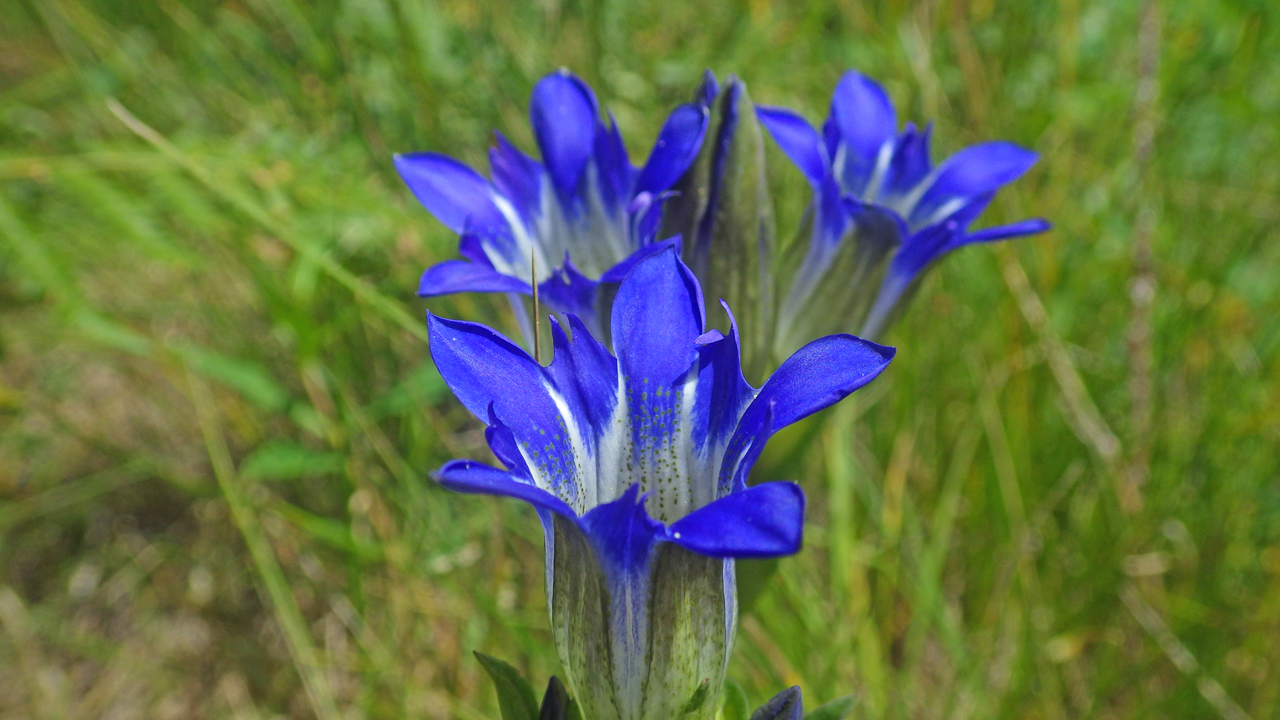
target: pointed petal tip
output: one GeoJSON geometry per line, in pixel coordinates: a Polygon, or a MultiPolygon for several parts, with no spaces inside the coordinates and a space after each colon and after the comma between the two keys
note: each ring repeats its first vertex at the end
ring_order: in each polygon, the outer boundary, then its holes
{"type": "Polygon", "coordinates": [[[802,172],[815,189],[831,174],[830,160],[820,134],[803,116],[788,108],[758,105],[755,108],[756,117],[787,156],[802,172]]]}
{"type": "Polygon", "coordinates": [[[1053,225],[1044,218],[1032,218],[1007,225],[985,228],[963,235],[955,247],[970,244],[996,241],[1043,233],[1052,229],[1053,225]]]}
{"type": "Polygon", "coordinates": [[[838,86],[855,83],[868,88],[884,92],[882,84],[870,76],[862,72],[855,68],[849,68],[843,73],[839,82],[838,86]]]}
{"type": "Polygon", "coordinates": [[[393,155],[393,164],[401,178],[424,207],[454,232],[464,232],[469,221],[477,222],[486,227],[499,227],[500,215],[492,201],[492,187],[487,179],[465,164],[446,155],[429,151],[393,155]]]}
{"type": "Polygon", "coordinates": [[[786,556],[799,552],[803,545],[803,524],[806,498],[800,486],[793,482],[778,481],[763,483],[732,493],[696,510],[668,527],[665,532],[665,539],[693,552],[713,557],[757,558],[786,556]]]}
{"type": "Polygon", "coordinates": [[[561,68],[545,76],[534,86],[530,107],[530,118],[542,158],[563,200],[577,192],[579,181],[594,149],[596,134],[600,125],[598,100],[590,87],[566,68],[561,68]]]}
{"type": "Polygon", "coordinates": [[[867,382],[880,374],[891,364],[897,353],[897,347],[885,345],[854,335],[843,335],[856,342],[858,348],[849,354],[851,358],[855,355],[860,355],[871,362],[865,371],[870,374],[867,382]]]}
{"type": "Polygon", "coordinates": [[[464,292],[494,293],[499,292],[529,294],[530,290],[528,284],[521,280],[501,273],[486,263],[455,259],[440,262],[426,269],[421,276],[416,294],[425,298],[464,292]]]}
{"type": "Polygon", "coordinates": [[[715,74],[710,68],[706,68],[703,72],[698,87],[695,92],[694,101],[708,108],[712,105],[719,90],[719,83],[715,74]]]}
{"type": "Polygon", "coordinates": [[[576,313],[566,313],[567,318],[575,341],[581,336],[593,338],[586,325],[576,313]]]}
{"type": "Polygon", "coordinates": [[[476,461],[461,459],[447,462],[432,475],[442,486],[453,491],[468,494],[480,494],[510,497],[528,502],[537,508],[551,511],[577,522],[577,516],[571,507],[557,496],[530,483],[519,480],[509,472],[476,461]]]}
{"type": "Polygon", "coordinates": [[[751,715],[750,720],[802,720],[804,713],[802,694],[799,686],[794,686],[779,693],[759,708],[751,715]]]}
{"type": "Polygon", "coordinates": [[[635,184],[635,194],[647,192],[656,195],[670,188],[685,172],[694,161],[703,143],[710,120],[710,109],[700,104],[689,103],[679,106],[671,112],[661,131],[652,151],[635,184]]]}

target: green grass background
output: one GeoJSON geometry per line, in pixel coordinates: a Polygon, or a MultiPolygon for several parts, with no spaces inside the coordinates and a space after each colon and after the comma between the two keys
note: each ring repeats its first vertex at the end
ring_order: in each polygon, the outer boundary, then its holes
{"type": "MultiPolygon", "coordinates": [[[[812,703],[857,691],[859,718],[1280,718],[1280,39],[1280,7],[1261,0],[857,3],[420,0],[157,0],[8,0],[0,19],[0,718],[496,718],[496,699],[471,651],[503,656],[541,682],[558,669],[546,618],[540,531],[532,511],[515,502],[446,494],[425,477],[449,457],[486,457],[480,425],[452,400],[428,361],[423,310],[513,327],[504,303],[474,295],[424,302],[412,295],[423,267],[454,254],[455,238],[416,204],[391,170],[393,151],[442,150],[481,167],[495,127],[531,150],[526,98],[538,77],[563,64],[589,80],[616,117],[638,161],[672,104],[686,99],[704,66],[745,77],[756,102],[791,105],[817,121],[842,70],[855,66],[884,82],[905,119],[935,119],[938,156],[981,139],[1007,138],[1040,151],[1043,161],[987,211],[985,224],[1042,214],[1057,225],[1049,235],[957,253],[935,272],[886,341],[902,348],[890,371],[850,401],[778,441],[756,475],[798,478],[810,495],[805,552],[785,561],[742,620],[731,672],[755,702],[794,682],[812,703]],[[1142,303],[1147,242],[1155,290],[1149,317],[1142,303]]],[[[774,149],[769,153],[783,237],[799,217],[808,189],[774,149]]]]}

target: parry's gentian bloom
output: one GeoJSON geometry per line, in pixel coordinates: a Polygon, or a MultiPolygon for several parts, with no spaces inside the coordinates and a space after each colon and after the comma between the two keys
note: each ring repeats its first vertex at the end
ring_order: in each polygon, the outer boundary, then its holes
{"type": "Polygon", "coordinates": [[[445,464],[436,477],[454,490],[516,497],[535,505],[545,529],[548,595],[555,642],[577,701],[591,720],[713,718],[737,623],[733,558],[787,555],[800,549],[804,496],[794,483],[770,482],[748,487],[745,479],[769,437],[777,430],[835,402],[870,381],[886,367],[895,351],[851,336],[827,336],[800,349],[757,390],[745,382],[740,369],[737,331],[706,331],[701,287],[670,247],[637,263],[620,285],[610,316],[616,358],[571,314],[572,340],[553,318],[554,361],[545,368],[509,340],[483,325],[430,317],[430,347],[440,373],[463,404],[487,424],[486,438],[502,469],[462,459],[445,464]]]}
{"type": "MultiPolygon", "coordinates": [[[[670,114],[643,169],[632,166],[615,121],[604,124],[596,97],[587,84],[564,69],[540,79],[532,93],[530,119],[542,160],[534,160],[498,134],[496,147],[490,149],[491,181],[451,157],[435,153],[396,155],[396,169],[421,203],[448,227],[462,235],[458,250],[467,260],[449,260],[429,268],[420,279],[419,296],[434,296],[466,291],[529,294],[535,267],[541,298],[556,311],[574,313],[599,335],[598,285],[602,281],[619,281],[637,259],[662,247],[654,241],[668,189],[686,171],[698,153],[707,124],[708,110],[699,104],[681,105],[670,114]]],[[[513,302],[529,336],[523,303],[513,302]]]]}
{"type": "Polygon", "coordinates": [[[796,112],[782,108],[757,107],[759,120],[814,187],[815,195],[808,218],[812,225],[808,252],[794,278],[780,313],[780,348],[784,349],[827,330],[823,321],[854,329],[849,322],[861,322],[860,336],[875,337],[883,331],[892,314],[931,263],[960,246],[1043,232],[1050,224],[1038,218],[971,232],[969,226],[993,199],[999,188],[1023,175],[1038,159],[1035,153],[1004,141],[986,142],[963,149],[936,166],[930,161],[930,127],[919,130],[909,122],[899,134],[895,109],[881,85],[852,69],[844,75],[833,94],[830,113],[820,134],[796,112]]]}

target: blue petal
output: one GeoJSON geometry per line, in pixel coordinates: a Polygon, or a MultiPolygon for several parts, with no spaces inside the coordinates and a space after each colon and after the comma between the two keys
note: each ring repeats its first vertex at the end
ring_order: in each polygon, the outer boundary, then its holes
{"type": "Polygon", "coordinates": [[[540,297],[550,306],[560,312],[575,314],[584,319],[598,331],[596,304],[598,281],[592,280],[579,272],[569,259],[568,253],[566,252],[564,265],[553,272],[549,278],[539,284],[540,297]]]}
{"type": "Polygon", "coordinates": [[[763,411],[759,417],[750,419],[754,427],[750,428],[740,425],[725,449],[717,483],[717,490],[721,496],[734,492],[741,492],[747,489],[747,479],[756,462],[774,431],[774,407],[777,401],[770,401],[764,405],[763,411]]]}
{"type": "Polygon", "coordinates": [[[794,686],[777,694],[764,705],[757,709],[752,715],[750,720],[802,720],[804,713],[801,691],[798,686],[794,686]]]}
{"type": "Polygon", "coordinates": [[[970,233],[965,233],[964,226],[969,221],[963,212],[944,222],[929,226],[911,236],[903,245],[892,262],[880,293],[882,297],[890,293],[895,303],[897,295],[889,291],[895,288],[898,294],[931,264],[955,249],[970,244],[991,242],[1043,232],[1051,228],[1049,221],[1038,218],[1030,219],[1004,226],[989,228],[970,233]]]}
{"type": "Polygon", "coordinates": [[[572,341],[567,337],[559,322],[552,318],[552,335],[555,357],[547,370],[560,390],[572,416],[585,423],[591,432],[581,432],[589,453],[595,454],[594,441],[605,433],[613,419],[617,400],[618,379],[617,362],[604,346],[595,339],[576,315],[568,316],[573,335],[572,341]]]}
{"type": "Polygon", "coordinates": [[[611,326],[614,348],[629,389],[640,393],[645,384],[649,390],[667,388],[689,368],[694,357],[694,342],[702,333],[705,324],[701,291],[696,280],[672,248],[668,247],[636,264],[620,287],[613,305],[611,326]]]}
{"type": "Polygon", "coordinates": [[[506,292],[529,293],[530,289],[528,284],[520,280],[500,273],[491,266],[484,263],[461,260],[447,260],[428,268],[421,276],[418,292],[419,297],[431,297],[461,292],[506,292]]]}
{"type": "Polygon", "coordinates": [[[830,174],[830,161],[822,140],[817,131],[800,115],[786,108],[756,106],[757,117],[784,152],[803,173],[816,190],[830,174]]]}
{"type": "Polygon", "coordinates": [[[593,151],[598,120],[598,105],[593,92],[585,83],[564,68],[548,75],[538,82],[533,91],[530,110],[531,122],[544,162],[563,204],[569,205],[569,199],[577,194],[580,179],[593,151]]]}
{"type": "Polygon", "coordinates": [[[657,195],[671,187],[691,165],[698,154],[705,136],[710,114],[708,109],[691,104],[678,106],[671,114],[662,129],[651,153],[635,184],[634,194],[645,192],[657,195]]]}
{"type": "Polygon", "coordinates": [[[717,78],[712,70],[706,69],[698,86],[695,91],[693,101],[698,104],[709,109],[717,96],[719,88],[717,78]]]}
{"type": "Polygon", "coordinates": [[[966,234],[960,243],[953,246],[990,242],[1045,232],[1052,228],[1052,224],[1043,218],[1032,218],[1007,225],[987,228],[966,234]]]}
{"type": "MultiPolygon", "coordinates": [[[[903,284],[908,283],[926,267],[946,253],[956,240],[964,235],[962,224],[955,220],[948,220],[941,223],[930,225],[908,237],[892,260],[888,275],[898,278],[903,284]]],[[[890,279],[887,275],[886,282],[890,279]]]]}
{"type": "Polygon", "coordinates": [[[701,453],[708,454],[721,450],[733,434],[743,410],[752,399],[754,392],[743,376],[740,361],[740,340],[736,321],[724,300],[720,301],[730,319],[730,333],[725,337],[715,330],[698,339],[697,389],[691,414],[693,446],[701,453]]]}
{"type": "Polygon", "coordinates": [[[459,240],[458,250],[460,255],[475,262],[492,267],[492,262],[488,256],[481,238],[473,234],[463,232],[459,240]]]}
{"type": "Polygon", "coordinates": [[[855,216],[851,204],[846,200],[851,200],[853,196],[842,196],[839,187],[833,178],[827,177],[818,189],[815,201],[815,211],[817,215],[814,222],[813,235],[821,251],[828,252],[834,249],[843,239],[849,228],[849,223],[855,216]]]}
{"type": "Polygon", "coordinates": [[[554,406],[546,392],[543,369],[520,348],[497,332],[481,324],[447,319],[431,314],[428,318],[430,351],[442,376],[464,406],[480,419],[487,418],[491,402],[501,416],[509,419],[531,415],[537,417],[546,426],[556,425],[554,406]]]}
{"type": "Polygon", "coordinates": [[[598,190],[606,211],[611,214],[630,201],[636,172],[630,161],[615,118],[609,113],[610,124],[607,129],[601,124],[597,123],[594,154],[598,180],[598,190]]]}
{"type": "Polygon", "coordinates": [[[491,329],[479,324],[445,319],[431,314],[428,318],[430,351],[443,378],[464,406],[479,418],[489,417],[490,407],[509,426],[531,464],[539,485],[568,501],[576,496],[579,470],[568,428],[550,393],[551,381],[544,369],[515,344],[491,329]]]}
{"type": "Polygon", "coordinates": [[[435,153],[395,154],[394,161],[396,169],[415,196],[433,215],[454,232],[463,233],[469,226],[477,231],[494,232],[507,225],[493,201],[494,189],[486,179],[464,164],[452,158],[435,153]]]}
{"type": "Polygon", "coordinates": [[[508,472],[469,460],[454,460],[444,465],[435,475],[440,484],[449,489],[462,493],[496,495],[516,498],[528,502],[538,508],[552,511],[571,519],[576,519],[574,511],[560,498],[534,485],[518,480],[508,472]]]}
{"type": "Polygon", "coordinates": [[[526,225],[531,225],[541,210],[541,192],[544,170],[542,164],[509,143],[501,133],[495,133],[497,145],[490,149],[490,164],[493,183],[499,193],[509,201],[524,220],[526,225]]]}
{"type": "Polygon", "coordinates": [[[613,307],[611,332],[622,378],[630,423],[630,457],[619,458],[625,469],[625,482],[641,482],[644,490],[656,494],[655,518],[664,519],[678,517],[693,499],[693,487],[683,475],[686,471],[682,462],[672,462],[673,456],[679,458],[684,388],[678,386],[696,357],[694,342],[701,334],[704,323],[701,292],[694,277],[671,247],[638,263],[621,283],[613,307]]]}
{"type": "Polygon", "coordinates": [[[681,237],[678,235],[670,239],[645,245],[622,261],[605,272],[600,278],[600,282],[621,282],[636,265],[643,260],[668,248],[674,248],[677,254],[681,251],[681,237]]]}
{"type": "Polygon", "coordinates": [[[861,197],[876,168],[884,148],[893,142],[897,128],[896,112],[884,89],[873,80],[854,70],[844,73],[833,94],[831,106],[831,115],[846,151],[842,167],[837,169],[842,187],[845,191],[861,197]]]}
{"type": "Polygon", "coordinates": [[[918,184],[927,177],[932,167],[929,155],[929,147],[932,124],[918,132],[912,123],[908,123],[897,140],[891,160],[879,196],[891,198],[905,196],[918,184]]]}
{"type": "MultiPolygon", "coordinates": [[[[663,207],[666,201],[679,195],[674,191],[668,191],[656,196],[646,192],[640,193],[633,198],[626,209],[629,218],[632,246],[643,248],[654,243],[662,221],[663,207]]],[[[678,234],[672,237],[679,239],[678,234]]]]}
{"type": "Polygon", "coordinates": [[[497,415],[492,402],[488,410],[488,426],[485,430],[486,441],[494,455],[508,470],[516,478],[530,483],[534,483],[533,475],[519,449],[519,442],[510,428],[501,422],[497,415]]]}
{"type": "Polygon", "coordinates": [[[606,575],[625,576],[646,574],[651,551],[658,538],[664,530],[663,526],[649,517],[645,509],[644,497],[640,497],[638,485],[631,485],[620,497],[613,501],[599,505],[589,511],[582,519],[585,532],[600,556],[606,575]]]}
{"type": "Polygon", "coordinates": [[[894,348],[883,346],[849,335],[834,335],[817,339],[799,350],[785,361],[766,382],[741,419],[735,438],[743,434],[753,434],[764,422],[771,407],[773,414],[773,427],[776,431],[831,405],[870,382],[886,368],[896,352],[894,348]]]}
{"type": "Polygon", "coordinates": [[[964,227],[971,219],[976,210],[980,210],[992,196],[991,192],[974,201],[970,206],[963,208],[944,222],[927,226],[909,237],[894,257],[878,291],[875,302],[864,321],[860,334],[875,338],[884,330],[896,305],[915,280],[929,265],[948,253],[964,245],[983,242],[989,242],[1041,232],[1049,229],[1050,224],[1042,219],[1031,219],[1005,226],[985,229],[972,233],[966,233],[964,227]]]}
{"type": "Polygon", "coordinates": [[[997,195],[997,190],[992,190],[970,199],[966,202],[959,205],[958,209],[943,218],[939,218],[939,221],[950,221],[962,229],[966,228],[981,215],[997,195]]]}
{"type": "Polygon", "coordinates": [[[822,137],[824,146],[827,152],[828,158],[834,159],[839,151],[841,140],[841,136],[839,127],[834,117],[829,116],[824,122],[822,128],[822,137]]]}
{"type": "Polygon", "coordinates": [[[828,250],[840,241],[846,231],[848,216],[841,204],[841,189],[833,176],[824,141],[808,122],[789,109],[757,106],[756,115],[785,153],[805,175],[816,192],[813,241],[820,248],[828,250]]]}
{"type": "Polygon", "coordinates": [[[963,149],[947,159],[935,170],[936,176],[932,184],[912,210],[908,219],[913,227],[947,217],[975,198],[997,189],[1021,176],[1035,163],[1038,157],[1036,153],[1004,141],[992,141],[963,149]]]}
{"type": "Polygon", "coordinates": [[[802,545],[805,498],[800,486],[789,482],[769,482],[730,494],[691,513],[669,527],[666,534],[669,540],[687,549],[707,556],[727,558],[772,557],[794,554],[800,550],[802,545]]]}

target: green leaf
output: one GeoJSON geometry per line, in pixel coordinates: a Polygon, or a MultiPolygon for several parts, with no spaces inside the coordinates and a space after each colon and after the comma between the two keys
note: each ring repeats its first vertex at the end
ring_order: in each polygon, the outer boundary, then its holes
{"type": "Polygon", "coordinates": [[[682,709],[682,714],[686,715],[691,714],[699,710],[705,703],[709,694],[710,686],[710,679],[704,679],[682,709]]]}
{"type": "Polygon", "coordinates": [[[719,720],[748,720],[749,707],[747,698],[741,686],[731,679],[726,677],[722,691],[722,701],[719,716],[719,720]]]}
{"type": "Polygon", "coordinates": [[[343,464],[343,454],[332,452],[318,452],[292,442],[284,441],[271,441],[254,450],[242,463],[240,469],[241,475],[247,479],[258,480],[285,480],[326,475],[341,471],[343,464]]]}
{"type": "Polygon", "coordinates": [[[266,410],[272,411],[283,410],[289,399],[289,393],[271,377],[265,368],[252,361],[228,357],[214,351],[188,344],[173,344],[169,349],[200,374],[233,388],[249,401],[266,410]]]}
{"type": "Polygon", "coordinates": [[[73,312],[73,323],[87,337],[108,347],[139,356],[145,356],[150,353],[152,346],[150,339],[125,325],[104,317],[93,311],[85,309],[79,309],[73,312]]]}
{"type": "Polygon", "coordinates": [[[367,410],[371,418],[378,419],[415,412],[419,407],[433,405],[448,395],[448,388],[434,364],[428,361],[421,364],[404,379],[369,404],[367,410]]]}
{"type": "Polygon", "coordinates": [[[539,720],[539,710],[532,687],[519,673],[516,669],[507,663],[476,651],[474,654],[494,683],[498,696],[502,720],[539,720]]]}
{"type": "Polygon", "coordinates": [[[85,210],[99,218],[104,231],[111,233],[113,240],[131,242],[148,256],[166,261],[194,264],[198,257],[191,252],[174,245],[170,237],[159,230],[154,209],[99,173],[72,161],[62,165],[56,173],[58,187],[77,200],[85,210]]]}
{"type": "Polygon", "coordinates": [[[313,514],[281,500],[272,508],[284,519],[297,527],[316,541],[344,553],[361,562],[372,563],[383,559],[382,546],[375,542],[359,540],[358,536],[352,534],[350,526],[345,522],[313,514]]]}
{"type": "Polygon", "coordinates": [[[829,702],[805,715],[805,720],[841,720],[848,717],[856,703],[856,696],[848,695],[829,702]]]}

